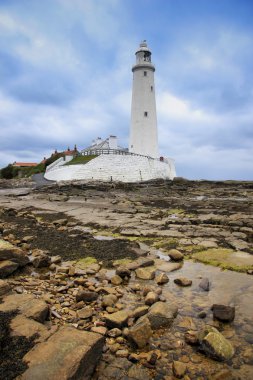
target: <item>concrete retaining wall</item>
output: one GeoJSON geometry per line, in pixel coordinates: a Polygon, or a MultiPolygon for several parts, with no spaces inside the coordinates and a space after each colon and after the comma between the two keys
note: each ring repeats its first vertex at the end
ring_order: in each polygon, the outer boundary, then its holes
{"type": "Polygon", "coordinates": [[[93,159],[86,164],[65,166],[53,168],[49,171],[45,173],[45,178],[49,180],[61,181],[62,180],[81,180],[85,179],[90,180],[113,181],[132,182],[138,182],[161,178],[166,179],[172,179],[176,176],[174,162],[172,159],[167,159],[163,162],[142,156],[120,155],[101,155],[93,159]]]}

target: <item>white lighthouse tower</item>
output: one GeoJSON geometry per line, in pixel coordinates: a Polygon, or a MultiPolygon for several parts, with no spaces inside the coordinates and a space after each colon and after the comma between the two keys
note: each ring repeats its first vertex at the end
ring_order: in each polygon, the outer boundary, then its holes
{"type": "Polygon", "coordinates": [[[136,56],[136,64],[132,67],[133,75],[132,95],[131,118],[129,152],[157,158],[159,157],[157,127],[156,106],[155,93],[154,76],[155,68],[151,61],[151,52],[148,47],[146,41],[144,40],[135,54],[136,56]]]}

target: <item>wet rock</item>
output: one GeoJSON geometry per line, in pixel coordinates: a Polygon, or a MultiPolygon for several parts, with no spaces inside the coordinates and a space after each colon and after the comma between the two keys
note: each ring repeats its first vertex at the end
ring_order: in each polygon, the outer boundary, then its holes
{"type": "Polygon", "coordinates": [[[206,318],[207,315],[206,312],[202,311],[198,313],[198,318],[202,319],[206,318]]]}
{"type": "Polygon", "coordinates": [[[173,372],[175,376],[175,377],[180,379],[184,377],[187,368],[185,363],[178,361],[173,361],[173,372]]]}
{"type": "Polygon", "coordinates": [[[142,267],[146,267],[153,266],[154,264],[154,260],[152,258],[142,257],[138,259],[127,265],[128,268],[132,270],[136,270],[138,268],[142,267]]]}
{"type": "Polygon", "coordinates": [[[151,305],[158,301],[159,299],[159,297],[157,293],[154,292],[150,292],[146,295],[145,300],[145,304],[150,306],[151,305]]]}
{"type": "Polygon", "coordinates": [[[51,264],[59,264],[62,260],[61,256],[57,255],[55,256],[51,256],[51,264]]]}
{"type": "Polygon", "coordinates": [[[5,278],[12,274],[19,266],[17,263],[10,260],[3,260],[5,261],[0,261],[0,278],[5,278]]]}
{"type": "Polygon", "coordinates": [[[184,255],[178,250],[176,249],[172,249],[168,251],[168,255],[171,259],[172,260],[177,262],[178,261],[182,261],[184,259],[184,255]]]}
{"type": "Polygon", "coordinates": [[[137,268],[135,271],[137,279],[138,278],[145,280],[151,280],[155,278],[155,270],[152,266],[152,268],[137,268]]]}
{"type": "Polygon", "coordinates": [[[7,281],[3,280],[0,279],[0,296],[2,296],[10,291],[11,288],[7,281]]]}
{"type": "Polygon", "coordinates": [[[234,355],[234,349],[230,342],[216,329],[214,327],[206,326],[206,328],[201,331],[199,335],[200,346],[207,356],[209,356],[214,359],[219,361],[223,361],[230,360],[234,355]]]}
{"type": "Polygon", "coordinates": [[[78,302],[82,301],[87,302],[91,302],[96,301],[98,297],[98,293],[97,293],[93,291],[87,291],[81,290],[77,293],[76,297],[76,301],[78,302]]]}
{"type": "Polygon", "coordinates": [[[145,379],[146,380],[150,380],[149,372],[145,369],[141,367],[139,367],[135,365],[134,365],[129,369],[128,373],[128,377],[131,379],[137,380],[141,380],[145,379]]]}
{"type": "Polygon", "coordinates": [[[41,342],[47,339],[51,335],[55,332],[55,329],[52,329],[52,333],[46,326],[32,319],[27,318],[23,315],[17,315],[17,316],[13,318],[10,324],[11,334],[11,336],[22,336],[27,338],[28,339],[35,335],[36,333],[36,342],[41,342]]]}
{"type": "Polygon", "coordinates": [[[168,276],[164,273],[159,273],[161,274],[157,275],[155,279],[157,284],[160,285],[161,285],[165,284],[169,282],[169,280],[168,276]]]}
{"type": "Polygon", "coordinates": [[[192,285],[192,280],[186,279],[188,278],[180,277],[182,278],[178,278],[174,279],[174,283],[178,285],[183,287],[187,287],[192,285]]]}
{"type": "Polygon", "coordinates": [[[110,314],[105,315],[105,321],[108,328],[121,328],[127,325],[128,317],[129,319],[129,314],[127,311],[123,310],[110,314]]]}
{"type": "Polygon", "coordinates": [[[90,331],[96,333],[103,335],[103,336],[106,335],[107,331],[107,328],[103,326],[96,326],[92,327],[90,331]]]}
{"type": "Polygon", "coordinates": [[[203,278],[199,284],[199,287],[205,291],[209,291],[210,287],[210,283],[208,278],[203,278]]]}
{"type": "Polygon", "coordinates": [[[235,316],[235,307],[226,306],[224,305],[214,304],[212,307],[213,315],[214,319],[217,319],[223,322],[231,322],[234,320],[235,316]]]}
{"type": "Polygon", "coordinates": [[[132,277],[131,276],[131,271],[126,267],[121,266],[117,268],[116,271],[116,275],[117,275],[123,279],[128,278],[132,277]]]}
{"type": "Polygon", "coordinates": [[[45,342],[39,344],[32,350],[26,354],[23,360],[28,364],[28,368],[20,378],[22,380],[33,380],[74,379],[78,380],[85,379],[89,379],[101,356],[104,342],[104,338],[99,334],[83,331],[79,331],[69,327],[63,327],[45,342]]]}
{"type": "Polygon", "coordinates": [[[111,278],[111,282],[113,285],[117,285],[116,286],[121,284],[123,280],[120,276],[116,275],[111,278]]]}
{"type": "Polygon", "coordinates": [[[157,329],[163,327],[168,327],[172,324],[174,320],[177,315],[178,309],[176,305],[163,302],[156,302],[155,304],[151,306],[148,312],[144,318],[148,318],[150,322],[152,330],[153,329],[157,329]]]}
{"type": "Polygon", "coordinates": [[[149,340],[152,335],[152,331],[150,323],[147,317],[142,320],[140,320],[132,327],[129,330],[128,338],[135,343],[138,347],[139,348],[144,348],[147,344],[149,340]]]}
{"type": "Polygon", "coordinates": [[[121,358],[127,358],[129,354],[129,351],[126,349],[121,349],[116,351],[115,356],[121,358]]]}

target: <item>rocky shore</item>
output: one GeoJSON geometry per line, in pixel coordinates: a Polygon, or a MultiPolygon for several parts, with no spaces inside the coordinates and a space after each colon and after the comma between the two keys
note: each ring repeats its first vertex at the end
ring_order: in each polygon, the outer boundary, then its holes
{"type": "Polygon", "coordinates": [[[37,189],[31,184],[0,183],[0,379],[91,379],[95,380],[110,379],[165,379],[253,379],[253,306],[251,301],[253,288],[253,214],[252,210],[253,182],[214,182],[177,180],[170,182],[159,181],[139,184],[87,183],[83,182],[53,184],[37,189]]]}

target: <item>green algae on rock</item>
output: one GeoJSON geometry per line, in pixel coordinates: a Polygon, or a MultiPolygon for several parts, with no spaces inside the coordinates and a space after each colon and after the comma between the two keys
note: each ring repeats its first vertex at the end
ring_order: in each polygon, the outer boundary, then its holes
{"type": "Polygon", "coordinates": [[[232,249],[220,248],[215,248],[211,249],[205,250],[192,254],[192,258],[203,263],[221,267],[223,269],[227,269],[240,272],[246,272],[249,270],[253,269],[253,256],[244,252],[238,251],[233,251],[232,249]]]}

